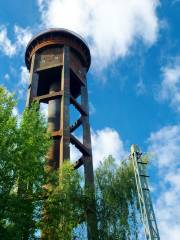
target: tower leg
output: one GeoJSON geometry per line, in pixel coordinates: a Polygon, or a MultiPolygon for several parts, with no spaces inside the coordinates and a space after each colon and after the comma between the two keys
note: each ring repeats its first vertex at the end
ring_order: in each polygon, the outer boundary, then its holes
{"type": "MultiPolygon", "coordinates": [[[[93,168],[92,156],[91,139],[90,129],[89,120],[89,115],[87,114],[86,116],[82,116],[83,136],[83,142],[84,146],[88,148],[90,151],[90,156],[84,156],[84,165],[85,183],[85,187],[89,193],[90,190],[90,197],[88,205],[88,209],[86,210],[87,222],[88,240],[94,240],[98,239],[97,226],[96,210],[95,197],[94,179],[93,168]]],[[[86,85],[81,87],[81,102],[82,106],[87,113],[89,113],[88,101],[87,82],[85,78],[84,82],[85,84],[86,85]]]]}
{"type": "Polygon", "coordinates": [[[34,54],[33,53],[32,60],[30,74],[30,84],[28,90],[27,98],[26,103],[26,107],[29,107],[33,100],[34,99],[32,98],[37,96],[38,80],[38,76],[37,73],[34,73],[34,67],[36,55],[34,54]]]}
{"type": "Polygon", "coordinates": [[[61,99],[61,126],[62,134],[60,146],[60,167],[64,160],[69,160],[70,158],[70,132],[69,119],[69,115],[70,95],[70,76],[69,57],[69,47],[67,47],[65,46],[63,50],[63,66],[62,70],[61,87],[62,92],[63,90],[63,95],[61,99]]]}

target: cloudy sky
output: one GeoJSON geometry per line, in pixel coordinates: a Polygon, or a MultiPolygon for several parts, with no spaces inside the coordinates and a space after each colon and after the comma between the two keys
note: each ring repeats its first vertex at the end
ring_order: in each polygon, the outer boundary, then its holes
{"type": "Polygon", "coordinates": [[[14,114],[20,114],[24,108],[28,81],[28,74],[24,62],[24,53],[26,45],[32,36],[40,31],[50,27],[62,27],[75,31],[83,36],[89,44],[92,57],[92,65],[88,75],[88,81],[90,104],[90,119],[92,130],[92,140],[95,168],[103,157],[112,154],[119,161],[126,155],[132,143],[136,143],[140,145],[144,152],[148,151],[154,153],[150,168],[152,194],[162,240],[180,240],[180,234],[180,123],[180,47],[179,43],[180,33],[179,29],[180,17],[180,0],[91,0],[18,0],[14,1],[8,0],[0,0],[0,84],[6,86],[8,90],[16,92],[19,99],[18,108],[14,110],[14,114]]]}

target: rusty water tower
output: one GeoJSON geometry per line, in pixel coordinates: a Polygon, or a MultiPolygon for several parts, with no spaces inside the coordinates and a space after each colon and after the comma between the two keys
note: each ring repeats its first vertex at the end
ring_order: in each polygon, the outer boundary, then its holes
{"type": "MultiPolygon", "coordinates": [[[[48,156],[48,165],[55,169],[60,168],[64,160],[70,159],[70,143],[74,145],[81,152],[82,156],[74,164],[76,169],[83,165],[84,169],[85,184],[94,187],[94,181],[92,157],[91,141],[89,119],[88,96],[86,75],[89,69],[91,60],[90,52],[88,47],[84,40],[78,35],[66,29],[50,29],[35,36],[29,43],[26,50],[25,57],[26,66],[30,72],[30,84],[28,89],[27,106],[30,106],[31,102],[35,100],[48,104],[48,130],[52,133],[53,143],[48,156]],[[70,107],[71,103],[75,107],[80,114],[80,118],[70,126],[70,107]],[[81,126],[82,126],[82,132],[83,140],[81,143],[72,133],[81,126]],[[78,99],[82,99],[79,103],[78,99]]],[[[94,213],[87,212],[88,239],[93,239],[91,234],[96,228],[94,213]]]]}

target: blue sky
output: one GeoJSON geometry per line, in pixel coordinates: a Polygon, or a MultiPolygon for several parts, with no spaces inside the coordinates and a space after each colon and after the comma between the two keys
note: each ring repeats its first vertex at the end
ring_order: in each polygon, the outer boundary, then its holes
{"type": "Polygon", "coordinates": [[[24,108],[28,83],[28,73],[24,64],[24,53],[27,43],[34,34],[49,27],[64,27],[77,32],[83,36],[89,44],[92,56],[92,65],[88,75],[88,84],[91,115],[90,119],[92,130],[92,142],[95,168],[103,157],[112,154],[118,161],[126,155],[132,143],[136,143],[140,145],[144,152],[149,151],[154,153],[150,168],[152,192],[162,239],[179,239],[180,233],[180,168],[179,164],[180,158],[180,65],[180,47],[179,43],[180,33],[179,29],[180,17],[180,0],[126,0],[96,0],[92,1],[84,0],[47,0],[27,1],[19,0],[15,1],[3,0],[0,3],[0,84],[6,86],[9,91],[15,91],[19,99],[18,109],[13,110],[19,115],[24,108]]]}

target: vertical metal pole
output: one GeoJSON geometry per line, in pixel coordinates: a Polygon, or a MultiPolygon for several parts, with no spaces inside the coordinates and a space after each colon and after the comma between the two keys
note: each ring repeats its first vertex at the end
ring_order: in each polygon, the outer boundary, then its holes
{"type": "Polygon", "coordinates": [[[83,136],[83,142],[84,146],[88,148],[90,150],[91,156],[85,156],[86,160],[84,161],[85,179],[85,184],[86,182],[89,186],[90,185],[94,186],[94,181],[93,166],[92,157],[91,138],[90,128],[89,119],[89,112],[88,99],[87,84],[86,77],[84,81],[85,85],[86,86],[82,86],[81,89],[81,100],[82,108],[86,111],[87,115],[82,115],[83,136]]]}
{"type": "Polygon", "coordinates": [[[69,116],[70,94],[70,76],[69,57],[69,47],[65,46],[64,45],[63,54],[63,64],[61,78],[61,90],[63,91],[63,95],[61,99],[61,126],[62,134],[60,146],[60,166],[61,166],[64,160],[69,160],[70,158],[70,135],[69,116]]]}
{"type": "MultiPolygon", "coordinates": [[[[50,100],[48,103],[48,132],[54,133],[52,132],[56,131],[59,131],[60,129],[60,99],[57,98],[57,99],[50,100]]],[[[57,139],[53,139],[52,145],[50,149],[49,150],[48,157],[49,167],[50,165],[53,169],[57,169],[59,166],[59,158],[60,144],[60,140],[59,138],[57,139]]],[[[51,93],[59,91],[60,87],[60,83],[59,85],[60,80],[59,78],[59,82],[57,81],[52,82],[51,86],[50,87],[49,92],[51,95],[51,93]]]]}
{"type": "Polygon", "coordinates": [[[83,135],[83,142],[84,146],[88,148],[90,152],[90,156],[84,156],[84,166],[85,184],[85,188],[89,191],[90,189],[90,197],[89,208],[86,212],[87,216],[87,222],[88,240],[94,240],[98,239],[97,230],[96,208],[95,203],[95,196],[94,179],[93,166],[92,157],[91,138],[89,120],[89,111],[88,100],[87,81],[85,77],[84,81],[85,85],[81,87],[81,103],[84,110],[86,111],[87,115],[83,115],[82,117],[83,135]]]}
{"type": "Polygon", "coordinates": [[[33,100],[34,99],[32,98],[37,96],[38,80],[38,74],[36,73],[34,73],[35,58],[36,56],[37,55],[33,54],[31,62],[30,75],[30,84],[28,90],[26,105],[26,107],[29,107],[33,100]]]}

